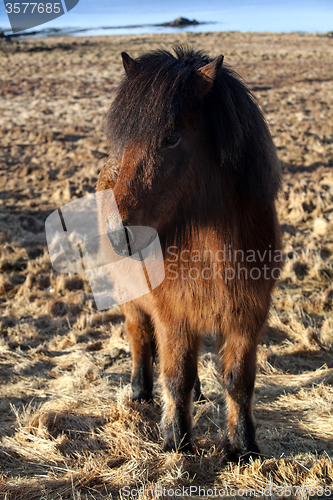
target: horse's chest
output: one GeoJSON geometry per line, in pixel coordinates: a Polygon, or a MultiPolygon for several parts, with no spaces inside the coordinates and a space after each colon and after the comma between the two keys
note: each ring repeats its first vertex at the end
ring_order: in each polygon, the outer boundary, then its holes
{"type": "Polygon", "coordinates": [[[156,289],[156,295],[159,313],[163,316],[173,317],[178,322],[185,322],[191,327],[200,331],[213,330],[220,321],[221,317],[236,307],[233,300],[234,294],[229,294],[229,290],[224,280],[224,267],[221,265],[209,265],[203,261],[190,261],[184,261],[176,265],[166,266],[166,274],[162,286],[156,289]]]}

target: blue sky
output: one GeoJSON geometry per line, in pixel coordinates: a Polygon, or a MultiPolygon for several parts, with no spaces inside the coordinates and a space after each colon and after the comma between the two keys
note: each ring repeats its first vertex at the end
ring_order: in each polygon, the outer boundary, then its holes
{"type": "MultiPolygon", "coordinates": [[[[191,27],[186,29],[193,31],[236,30],[245,31],[297,31],[324,32],[333,30],[333,0],[235,0],[231,1],[217,0],[181,0],[140,0],[80,0],[77,6],[65,15],[43,25],[39,28],[67,28],[71,27],[92,28],[99,28],[103,26],[126,26],[136,24],[152,24],[170,21],[181,15],[189,18],[212,23],[195,28],[191,27]]],[[[4,2],[0,0],[0,28],[5,29],[11,29],[6,14],[4,2]]],[[[116,33],[138,32],[154,32],[162,30],[148,26],[133,30],[117,30],[116,33]]],[[[103,30],[96,30],[86,33],[90,35],[97,34],[108,34],[103,30]]]]}

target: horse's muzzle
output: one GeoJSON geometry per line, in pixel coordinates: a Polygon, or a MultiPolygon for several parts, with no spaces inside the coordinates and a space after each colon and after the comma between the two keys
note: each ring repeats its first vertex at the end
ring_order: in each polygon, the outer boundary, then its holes
{"type": "Polygon", "coordinates": [[[112,231],[109,226],[109,221],[107,221],[107,234],[108,238],[111,243],[114,250],[117,254],[121,256],[128,257],[132,256],[135,252],[133,250],[133,246],[136,239],[134,231],[130,227],[126,226],[122,226],[122,227],[116,230],[112,231]]]}

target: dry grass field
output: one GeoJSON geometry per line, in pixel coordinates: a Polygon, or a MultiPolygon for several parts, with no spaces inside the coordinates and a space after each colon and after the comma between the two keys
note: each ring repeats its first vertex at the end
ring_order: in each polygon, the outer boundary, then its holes
{"type": "Polygon", "coordinates": [[[0,43],[1,112],[0,117],[0,417],[0,498],[11,500],[135,498],[136,490],[142,489],[140,498],[173,497],[253,497],[270,499],[333,498],[333,72],[333,38],[327,35],[307,34],[229,33],[151,35],[16,41],[0,43]],[[158,383],[154,405],[130,403],[130,356],[120,308],[98,313],[85,275],[61,275],[52,269],[46,246],[44,222],[48,214],[69,201],[93,192],[99,171],[108,154],[102,121],[123,73],[120,54],[124,50],[134,57],[151,49],[187,44],[215,56],[223,53],[226,61],[245,79],[265,113],[283,164],[284,180],[278,204],[286,261],[281,281],[274,292],[270,318],[259,349],[255,402],[258,442],[264,457],[244,466],[227,463],[220,442],[224,427],[223,394],[215,362],[212,338],[207,338],[200,359],[199,372],[207,402],[194,405],[195,456],[163,453],[159,429],[160,403],[158,383]],[[158,485],[163,491],[148,491],[158,485]],[[129,497],[127,486],[134,490],[129,497]]]}

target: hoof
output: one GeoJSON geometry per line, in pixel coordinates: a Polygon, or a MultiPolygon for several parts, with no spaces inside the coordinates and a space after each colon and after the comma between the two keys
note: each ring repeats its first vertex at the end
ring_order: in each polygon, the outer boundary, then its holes
{"type": "Polygon", "coordinates": [[[254,441],[249,447],[248,445],[246,450],[240,448],[230,443],[230,441],[226,439],[223,445],[224,450],[227,458],[230,462],[245,464],[249,463],[251,459],[254,460],[261,457],[260,451],[256,443],[254,441]]]}
{"type": "Polygon", "coordinates": [[[136,393],[133,392],[132,398],[132,402],[145,403],[152,403],[153,401],[153,397],[152,392],[144,391],[140,391],[136,393]]]}
{"type": "Polygon", "coordinates": [[[246,464],[250,462],[252,459],[253,461],[255,460],[262,457],[258,447],[257,448],[258,451],[250,451],[245,454],[246,455],[241,455],[239,458],[240,462],[246,464]]]}
{"type": "Polygon", "coordinates": [[[193,454],[194,450],[192,444],[189,442],[184,443],[183,445],[181,444],[177,446],[175,444],[174,439],[169,439],[171,440],[165,440],[164,447],[163,445],[163,450],[164,452],[168,452],[175,451],[181,453],[188,453],[193,454]]]}

